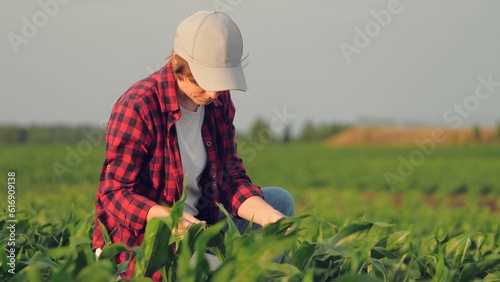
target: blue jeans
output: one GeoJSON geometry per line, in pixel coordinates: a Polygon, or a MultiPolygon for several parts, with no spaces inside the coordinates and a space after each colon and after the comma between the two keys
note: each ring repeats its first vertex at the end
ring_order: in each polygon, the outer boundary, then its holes
{"type": "MultiPolygon", "coordinates": [[[[275,209],[279,211],[286,216],[294,216],[295,208],[293,196],[287,191],[281,188],[277,187],[268,187],[262,189],[265,201],[275,209]]],[[[238,229],[241,234],[246,230],[249,224],[249,221],[240,218],[236,218],[231,216],[231,218],[234,222],[238,229]]],[[[219,212],[219,221],[224,220],[226,216],[221,212],[219,212]]],[[[252,224],[252,230],[255,230],[261,228],[261,226],[257,224],[252,224]]]]}

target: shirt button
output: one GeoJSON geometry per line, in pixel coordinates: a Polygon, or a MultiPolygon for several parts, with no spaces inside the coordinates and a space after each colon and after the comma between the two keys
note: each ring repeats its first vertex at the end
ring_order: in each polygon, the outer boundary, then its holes
{"type": "Polygon", "coordinates": [[[215,168],[215,164],[213,162],[211,165],[212,168],[215,168]]]}
{"type": "Polygon", "coordinates": [[[216,173],[213,173],[212,176],[214,178],[216,178],[216,173]]]}
{"type": "Polygon", "coordinates": [[[215,188],[216,184],[216,183],[215,180],[212,184],[212,186],[214,186],[215,188]]]}
{"type": "Polygon", "coordinates": [[[112,167],[109,165],[108,164],[106,168],[109,169],[112,167]]]}
{"type": "Polygon", "coordinates": [[[207,146],[211,146],[211,142],[209,141],[207,142],[206,143],[207,146]]]}

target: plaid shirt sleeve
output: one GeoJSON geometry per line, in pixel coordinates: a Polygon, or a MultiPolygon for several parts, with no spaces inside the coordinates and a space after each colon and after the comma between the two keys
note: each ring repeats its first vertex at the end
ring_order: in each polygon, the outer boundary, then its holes
{"type": "Polygon", "coordinates": [[[226,111],[226,137],[224,141],[225,143],[225,158],[224,160],[225,174],[230,177],[226,177],[222,188],[225,193],[221,198],[223,204],[226,208],[229,207],[228,211],[230,211],[232,215],[238,217],[237,212],[243,202],[250,197],[255,196],[263,197],[260,187],[252,183],[250,178],[247,174],[242,160],[237,153],[237,146],[235,140],[235,128],[233,122],[235,114],[235,107],[230,97],[229,93],[223,97],[226,111]]]}
{"type": "Polygon", "coordinates": [[[140,180],[140,174],[148,158],[148,149],[152,142],[149,123],[145,114],[141,113],[141,101],[129,99],[115,104],[106,132],[106,158],[104,166],[106,172],[101,175],[100,197],[104,210],[122,225],[132,230],[136,235],[144,230],[148,211],[156,203],[147,197],[147,192],[141,190],[146,188],[140,180]]]}

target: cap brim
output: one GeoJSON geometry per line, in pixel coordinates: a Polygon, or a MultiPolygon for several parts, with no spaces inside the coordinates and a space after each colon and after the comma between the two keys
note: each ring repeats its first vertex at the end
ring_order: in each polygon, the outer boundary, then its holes
{"type": "Polygon", "coordinates": [[[207,91],[213,91],[236,90],[245,91],[247,90],[247,86],[241,63],[234,67],[212,67],[201,65],[194,63],[188,63],[192,73],[196,81],[200,87],[207,91]]]}

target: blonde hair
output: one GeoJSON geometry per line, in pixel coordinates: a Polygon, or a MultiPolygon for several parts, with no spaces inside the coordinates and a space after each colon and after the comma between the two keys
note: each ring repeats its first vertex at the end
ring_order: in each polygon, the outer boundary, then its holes
{"type": "Polygon", "coordinates": [[[171,64],[176,80],[182,80],[186,79],[191,82],[194,83],[198,84],[197,83],[190,69],[188,62],[181,57],[177,54],[176,59],[177,60],[173,60],[173,57],[174,53],[172,50],[172,53],[170,57],[169,57],[171,61],[171,64]]]}

